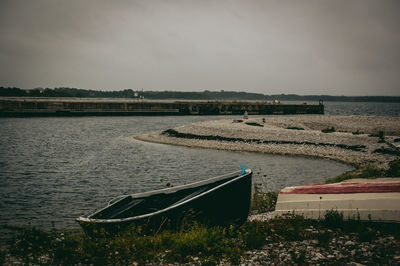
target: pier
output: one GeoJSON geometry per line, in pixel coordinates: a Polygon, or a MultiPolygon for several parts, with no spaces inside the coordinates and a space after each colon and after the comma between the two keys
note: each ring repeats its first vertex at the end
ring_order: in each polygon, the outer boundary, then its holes
{"type": "Polygon", "coordinates": [[[249,115],[274,115],[297,114],[324,114],[324,106],[322,102],[318,104],[287,104],[266,102],[246,101],[141,101],[129,99],[69,98],[31,98],[21,97],[10,98],[4,97],[0,99],[0,117],[24,117],[47,116],[108,116],[163,115],[243,115],[246,110],[249,115]]]}

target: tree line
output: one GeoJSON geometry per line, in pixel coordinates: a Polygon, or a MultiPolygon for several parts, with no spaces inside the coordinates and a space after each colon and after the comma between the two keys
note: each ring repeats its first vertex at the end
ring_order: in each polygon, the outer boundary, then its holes
{"type": "Polygon", "coordinates": [[[221,90],[219,91],[211,91],[207,90],[196,92],[170,91],[150,91],[126,89],[117,91],[112,91],[90,90],[64,87],[56,88],[38,88],[27,90],[14,87],[0,87],[0,96],[7,97],[67,97],[90,98],[130,98],[135,99],[139,98],[150,99],[165,99],[188,100],[248,100],[271,101],[275,100],[284,101],[330,101],[353,102],[400,102],[400,96],[343,96],[321,95],[308,95],[286,94],[279,94],[267,95],[259,93],[228,91],[221,90]]]}

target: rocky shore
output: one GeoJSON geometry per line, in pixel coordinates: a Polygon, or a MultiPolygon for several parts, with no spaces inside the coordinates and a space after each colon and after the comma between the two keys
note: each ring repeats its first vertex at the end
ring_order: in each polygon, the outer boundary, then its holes
{"type": "MultiPolygon", "coordinates": [[[[354,233],[346,234],[336,234],[331,229],[326,232],[334,235],[330,240],[325,242],[324,238],[299,241],[280,241],[271,243],[264,246],[259,250],[248,251],[241,264],[242,265],[336,265],[352,265],[356,266],[367,265],[400,265],[400,241],[392,236],[382,236],[370,241],[360,241],[358,236],[354,233]]],[[[319,232],[313,228],[307,228],[312,233],[318,234],[319,232]]]]}
{"type": "MultiPolygon", "coordinates": [[[[368,241],[360,241],[360,236],[356,233],[350,233],[336,232],[330,229],[324,231],[318,230],[312,226],[304,230],[315,235],[314,239],[310,239],[299,241],[274,241],[267,236],[268,244],[264,245],[261,249],[247,251],[240,261],[240,266],[255,265],[253,266],[270,265],[343,265],[352,266],[375,265],[400,265],[400,241],[393,236],[381,235],[374,238],[368,241]]],[[[160,262],[154,263],[149,262],[149,265],[171,265],[175,266],[182,265],[201,265],[198,257],[193,257],[191,263],[169,263],[164,261],[161,254],[160,262]]],[[[233,264],[223,259],[218,265],[226,266],[233,264]]]]}
{"type": "MultiPolygon", "coordinates": [[[[250,151],[274,154],[317,157],[344,162],[359,167],[368,165],[380,168],[387,168],[389,162],[399,158],[400,152],[400,117],[344,116],[326,116],[322,115],[302,116],[283,116],[259,117],[247,119],[229,119],[199,122],[163,131],[135,137],[140,140],[152,142],[193,147],[239,151],[250,151]]],[[[241,265],[323,265],[327,264],[356,265],[368,265],[379,264],[400,265],[400,240],[397,236],[381,235],[377,229],[370,229],[378,233],[372,238],[365,237],[363,233],[359,234],[328,229],[322,230],[311,227],[305,229],[312,237],[302,240],[293,240],[271,241],[260,249],[248,251],[241,261],[241,265]]],[[[264,220],[270,216],[266,213],[251,216],[249,220],[264,220]]],[[[371,233],[367,230],[365,234],[371,233]]]]}
{"type": "Polygon", "coordinates": [[[250,151],[274,154],[308,156],[335,160],[351,164],[356,166],[371,165],[382,168],[386,168],[388,163],[400,155],[400,117],[352,116],[299,115],[293,116],[281,116],[261,117],[246,119],[229,119],[209,121],[195,123],[160,132],[134,137],[139,140],[160,143],[193,147],[241,151],[250,151]]]}

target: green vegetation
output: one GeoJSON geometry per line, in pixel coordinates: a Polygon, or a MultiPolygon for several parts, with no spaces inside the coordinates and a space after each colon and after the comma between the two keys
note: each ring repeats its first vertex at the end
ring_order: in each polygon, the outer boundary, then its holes
{"type": "Polygon", "coordinates": [[[334,127],[327,127],[329,128],[322,129],[321,132],[324,133],[331,133],[336,131],[334,127]]]}
{"type": "Polygon", "coordinates": [[[263,125],[256,122],[245,122],[245,124],[252,126],[265,127],[263,125]]]}
{"type": "Polygon", "coordinates": [[[384,133],[383,131],[379,131],[379,132],[374,134],[370,134],[369,137],[377,137],[379,138],[378,143],[385,143],[385,138],[384,133]]]}
{"type": "Polygon", "coordinates": [[[269,212],[274,211],[278,195],[278,192],[274,191],[266,192],[262,192],[257,185],[255,187],[254,185],[254,190],[251,203],[250,212],[251,214],[255,214],[269,212]]]}
{"type": "Polygon", "coordinates": [[[0,87],[0,96],[17,97],[85,97],[126,98],[136,98],[141,95],[146,99],[185,99],[208,100],[250,100],[271,101],[275,100],[284,101],[312,101],[316,102],[321,101],[362,102],[400,102],[400,97],[396,96],[341,96],[319,95],[307,95],[285,94],[266,95],[259,93],[254,93],[230,91],[211,91],[207,90],[195,92],[173,91],[154,91],[138,89],[128,89],[117,91],[107,91],[91,90],[63,87],[51,89],[52,88],[36,88],[28,90],[12,87],[0,87]]]}
{"type": "Polygon", "coordinates": [[[63,88],[65,87],[50,89],[52,88],[37,88],[29,90],[22,90],[18,88],[8,88],[0,87],[0,96],[17,97],[79,97],[77,98],[83,97],[92,98],[90,97],[103,98],[138,98],[137,92],[133,91],[132,89],[128,89],[120,91],[102,91],[88,90],[72,88],[63,88]]]}
{"type": "Polygon", "coordinates": [[[285,129],[298,130],[303,130],[305,129],[301,127],[297,127],[291,126],[293,127],[288,127],[285,129]]]}
{"type": "Polygon", "coordinates": [[[332,179],[327,180],[326,183],[335,183],[350,179],[362,178],[366,178],[391,177],[400,177],[400,159],[392,160],[389,164],[389,168],[385,170],[380,168],[369,166],[364,167],[364,168],[345,173],[336,177],[332,179]]]}
{"type": "Polygon", "coordinates": [[[162,264],[177,262],[182,263],[188,262],[203,265],[215,265],[223,261],[236,265],[240,263],[241,258],[246,250],[258,249],[267,244],[285,241],[299,241],[316,239],[322,245],[327,244],[333,237],[337,237],[345,233],[356,234],[360,242],[371,241],[380,236],[389,234],[400,237],[400,226],[396,224],[369,224],[358,219],[350,220],[344,220],[342,214],[332,210],[320,221],[307,220],[301,216],[295,215],[264,221],[257,221],[247,222],[240,228],[205,227],[195,224],[178,232],[164,231],[155,235],[142,235],[139,228],[135,228],[112,238],[102,238],[92,239],[78,232],[61,232],[53,231],[47,232],[43,230],[14,228],[16,235],[9,247],[8,254],[25,264],[58,265],[82,264],[107,265],[127,265],[135,262],[143,265],[151,262],[162,264]]]}
{"type": "Polygon", "coordinates": [[[345,180],[359,178],[373,178],[380,177],[384,176],[384,170],[375,167],[367,166],[367,167],[353,171],[345,173],[329,180],[325,182],[328,183],[336,183],[341,182],[345,180]]]}
{"type": "MultiPolygon", "coordinates": [[[[5,264],[16,260],[23,264],[62,265],[80,264],[87,265],[124,265],[136,263],[143,265],[151,263],[157,264],[178,263],[189,263],[201,265],[216,265],[222,262],[236,265],[239,264],[246,251],[260,248],[266,245],[287,241],[299,241],[310,240],[315,241],[321,246],[328,246],[332,239],[337,239],[348,233],[362,242],[371,242],[385,236],[390,236],[398,239],[400,235],[400,224],[371,223],[360,221],[359,217],[349,220],[345,220],[342,213],[332,210],[327,212],[323,219],[319,221],[305,219],[301,216],[295,215],[290,215],[265,221],[248,221],[238,228],[232,227],[208,227],[198,224],[186,225],[178,231],[164,231],[149,235],[144,234],[141,227],[132,227],[113,237],[92,238],[79,231],[60,231],[54,230],[46,231],[33,228],[6,227],[14,236],[8,240],[7,249],[0,249],[0,263],[5,264]]],[[[400,176],[400,159],[391,161],[387,170],[370,167],[344,174],[329,182],[337,182],[351,178],[369,178],[387,176],[400,176]]],[[[251,213],[255,214],[274,210],[278,194],[277,192],[263,192],[255,186],[251,204],[251,213]]],[[[305,264],[305,252],[292,254],[294,261],[300,264],[305,264]]],[[[380,254],[385,254],[387,246],[378,247],[380,254]]],[[[384,256],[377,260],[386,263],[384,256]]]]}
{"type": "Polygon", "coordinates": [[[223,258],[227,258],[230,262],[236,264],[242,255],[244,244],[237,239],[241,232],[233,228],[205,227],[196,224],[178,232],[166,231],[153,235],[143,235],[138,228],[133,227],[123,233],[112,238],[90,238],[80,233],[74,232],[58,232],[54,231],[48,232],[40,230],[16,228],[16,238],[11,245],[9,251],[10,255],[27,264],[69,265],[82,263],[86,265],[92,264],[97,265],[124,265],[134,262],[145,264],[149,262],[183,262],[192,261],[197,256],[202,263],[215,264],[223,258]]]}
{"type": "Polygon", "coordinates": [[[386,170],[385,173],[387,177],[400,177],[400,159],[396,159],[398,160],[394,160],[389,163],[389,169],[386,170]]]}
{"type": "MultiPolygon", "coordinates": [[[[370,134],[369,137],[377,137],[378,139],[378,143],[384,143],[388,145],[388,147],[381,146],[381,147],[374,150],[373,153],[389,154],[392,155],[400,156],[400,149],[393,144],[385,140],[385,134],[383,131],[379,131],[379,132],[374,134],[370,134]]],[[[394,142],[398,142],[399,139],[394,139],[394,142]]]]}
{"type": "Polygon", "coordinates": [[[376,149],[375,148],[374,153],[378,153],[394,155],[400,156],[400,151],[397,149],[381,147],[381,148],[376,149]]]}
{"type": "Polygon", "coordinates": [[[377,137],[381,139],[384,138],[384,132],[382,131],[377,132],[379,133],[374,133],[369,135],[369,137],[377,137]]]}
{"type": "Polygon", "coordinates": [[[357,129],[357,131],[351,133],[354,135],[357,135],[364,134],[364,132],[362,132],[357,129]]]}
{"type": "Polygon", "coordinates": [[[5,263],[6,252],[4,250],[0,249],[0,265],[4,265],[5,263]]]}

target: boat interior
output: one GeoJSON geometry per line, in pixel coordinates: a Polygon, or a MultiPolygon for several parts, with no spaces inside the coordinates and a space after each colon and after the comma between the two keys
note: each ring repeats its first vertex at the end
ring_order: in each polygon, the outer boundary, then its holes
{"type": "Polygon", "coordinates": [[[136,197],[133,195],[124,196],[115,201],[111,201],[108,206],[88,216],[91,219],[120,219],[142,215],[162,210],[168,207],[171,207],[183,202],[232,179],[238,176],[236,175],[226,179],[221,180],[195,187],[190,187],[167,193],[167,191],[152,194],[145,197],[136,197]]]}

